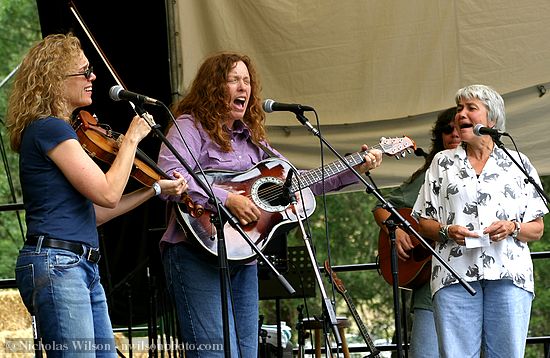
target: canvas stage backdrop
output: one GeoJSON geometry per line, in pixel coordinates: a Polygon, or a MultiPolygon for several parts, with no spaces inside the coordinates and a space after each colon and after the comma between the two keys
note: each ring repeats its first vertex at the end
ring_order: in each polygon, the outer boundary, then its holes
{"type": "MultiPolygon", "coordinates": [[[[454,105],[454,95],[459,87],[475,83],[490,85],[504,95],[507,111],[507,130],[514,138],[520,150],[527,154],[542,176],[550,174],[546,145],[549,132],[550,94],[544,94],[550,87],[550,2],[543,0],[520,2],[509,0],[471,1],[426,0],[421,2],[392,2],[376,0],[189,0],[137,2],[128,0],[100,1],[73,0],[79,12],[102,51],[129,90],[159,99],[168,105],[185,93],[203,59],[215,51],[230,50],[248,54],[257,64],[263,87],[263,97],[282,102],[309,105],[317,110],[322,135],[342,154],[358,150],[362,142],[373,146],[382,137],[409,136],[427,152],[429,148],[429,132],[438,112],[454,105]]],[[[109,266],[103,278],[120,295],[112,306],[115,323],[124,322],[129,315],[124,282],[130,279],[138,319],[147,316],[149,281],[144,267],[150,265],[158,282],[162,280],[157,241],[164,224],[164,202],[153,199],[132,212],[105,225],[102,229],[109,266]]],[[[117,84],[64,0],[37,0],[43,34],[73,30],[79,37],[98,77],[94,84],[94,105],[88,109],[119,132],[125,132],[133,112],[126,102],[112,102],[108,95],[109,88],[117,84]]],[[[296,167],[306,169],[321,165],[319,140],[307,131],[292,113],[266,114],[269,139],[296,167]]],[[[379,187],[397,185],[421,165],[423,159],[412,156],[398,162],[387,157],[383,166],[371,174],[379,187]]],[[[155,160],[161,140],[150,137],[139,146],[155,160]]],[[[160,109],[148,108],[164,129],[170,117],[160,109]]],[[[325,149],[325,164],[335,158],[325,149]]],[[[312,124],[316,124],[315,117],[307,113],[312,124]]],[[[505,146],[512,148],[511,142],[505,139],[505,146]]],[[[138,187],[131,181],[130,190],[138,187]]],[[[360,185],[350,189],[363,190],[360,185]]]]}

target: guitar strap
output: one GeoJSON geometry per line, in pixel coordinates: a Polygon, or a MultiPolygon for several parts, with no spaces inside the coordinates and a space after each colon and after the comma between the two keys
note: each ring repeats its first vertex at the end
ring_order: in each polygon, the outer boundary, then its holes
{"type": "Polygon", "coordinates": [[[274,158],[279,158],[279,156],[275,154],[272,150],[263,144],[259,142],[255,144],[266,153],[269,157],[274,158]]]}

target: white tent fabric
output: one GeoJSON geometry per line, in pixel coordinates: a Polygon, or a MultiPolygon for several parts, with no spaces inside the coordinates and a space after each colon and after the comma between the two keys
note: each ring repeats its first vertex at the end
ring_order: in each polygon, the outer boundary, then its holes
{"type": "MultiPolygon", "coordinates": [[[[317,109],[323,137],[341,153],[358,150],[361,143],[376,144],[380,137],[410,136],[422,149],[429,150],[429,131],[438,112],[454,105],[454,95],[461,86],[474,83],[490,85],[503,95],[507,108],[507,131],[512,134],[520,150],[529,156],[541,174],[550,174],[550,160],[546,159],[544,142],[550,135],[550,126],[545,122],[550,110],[550,94],[542,96],[536,86],[543,85],[550,90],[550,2],[546,0],[517,1],[513,0],[433,0],[411,1],[355,0],[179,0],[168,2],[169,24],[173,40],[172,53],[174,91],[183,93],[193,79],[199,65],[207,55],[224,49],[246,53],[256,62],[262,83],[264,97],[287,103],[301,103],[317,109]]],[[[320,141],[301,126],[292,113],[274,113],[266,115],[270,141],[299,168],[313,168],[320,165],[320,141]]],[[[372,173],[379,186],[396,185],[422,164],[421,158],[413,158],[397,161],[386,159],[382,167],[372,173]]],[[[326,162],[334,159],[326,149],[326,162]]],[[[511,142],[503,140],[507,147],[513,149],[511,142]]],[[[309,120],[315,125],[315,118],[308,115],[309,120]]]]}

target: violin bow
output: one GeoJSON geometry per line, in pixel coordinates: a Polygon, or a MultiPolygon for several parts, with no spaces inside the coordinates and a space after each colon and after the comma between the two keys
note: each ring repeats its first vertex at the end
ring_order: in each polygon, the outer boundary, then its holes
{"type": "MultiPolygon", "coordinates": [[[[116,83],[124,89],[126,89],[126,87],[123,83],[120,77],[116,72],[97,42],[85,23],[84,22],[76,6],[72,0],[69,0],[69,8],[76,19],[80,25],[100,57],[115,80],[116,83]]],[[[153,118],[149,113],[139,106],[135,105],[133,102],[129,101],[129,103],[136,114],[142,117],[149,124],[151,128],[158,127],[153,118]]]]}
{"type": "Polygon", "coordinates": [[[73,14],[83,30],[102,60],[113,77],[118,85],[126,88],[121,79],[119,75],[118,75],[102,50],[99,46],[97,42],[85,23],[84,22],[76,6],[72,0],[69,3],[69,8],[73,14]]]}

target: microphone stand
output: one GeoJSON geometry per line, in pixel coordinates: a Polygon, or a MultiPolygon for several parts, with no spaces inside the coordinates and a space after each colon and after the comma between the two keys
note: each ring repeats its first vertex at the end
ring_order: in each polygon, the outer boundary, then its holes
{"type": "MultiPolygon", "coordinates": [[[[325,336],[325,342],[327,357],[331,348],[326,337],[326,331],[327,325],[330,325],[334,335],[337,347],[341,348],[342,344],[342,340],[337,325],[337,320],[333,305],[333,304],[327,294],[321,277],[311,243],[311,238],[307,233],[303,225],[302,219],[299,212],[296,207],[297,200],[295,195],[290,192],[290,186],[285,185],[284,187],[283,194],[290,204],[292,210],[296,216],[306,249],[313,268],[315,279],[319,287],[322,298],[323,310],[322,319],[323,332],[325,336]]],[[[287,179],[291,178],[292,172],[297,170],[292,168],[291,168],[289,173],[287,179]]]]}
{"type": "MultiPolygon", "coordinates": [[[[324,138],[317,129],[312,126],[309,121],[304,115],[303,110],[296,110],[294,113],[296,117],[307,129],[321,140],[340,161],[344,163],[347,167],[364,185],[368,194],[372,194],[382,203],[382,207],[390,213],[390,219],[394,222],[393,226],[400,226],[406,231],[414,235],[432,254],[457,280],[472,296],[477,292],[463,278],[459,276],[453,268],[444,260],[441,257],[412,226],[387,200],[364,179],[324,138]]],[[[392,272],[394,272],[393,286],[395,287],[398,283],[397,276],[397,256],[395,252],[395,232],[393,233],[392,254],[392,272]]],[[[402,357],[402,350],[401,333],[396,329],[396,345],[399,357],[402,357]]],[[[400,328],[399,313],[399,304],[395,309],[395,326],[400,328]]],[[[398,297],[394,300],[398,303],[398,297]]],[[[394,287],[394,296],[396,291],[394,287]]]]}
{"type": "MultiPolygon", "coordinates": [[[[401,315],[399,293],[398,266],[398,262],[396,244],[396,230],[398,225],[392,214],[384,222],[384,223],[388,229],[390,242],[390,263],[392,274],[392,292],[394,312],[395,337],[396,341],[397,356],[402,357],[402,335],[401,315]]],[[[388,210],[385,206],[384,209],[388,210]]]]}
{"type": "MultiPolygon", "coordinates": [[[[537,192],[544,200],[547,206],[550,201],[549,197],[543,190],[527,172],[524,167],[524,166],[519,164],[506,148],[500,139],[501,135],[505,135],[509,137],[513,140],[511,136],[507,134],[497,134],[491,135],[494,142],[499,148],[503,150],[519,169],[526,177],[525,182],[530,183],[534,186],[537,192]]],[[[518,155],[519,157],[519,152],[518,155]]]]}
{"type": "Polygon", "coordinates": [[[134,105],[135,112],[148,123],[154,134],[158,137],[185,168],[195,181],[209,197],[209,202],[216,206],[217,216],[212,215],[211,221],[216,225],[216,229],[218,261],[220,273],[220,286],[222,302],[222,315],[224,342],[224,352],[226,357],[231,357],[231,346],[230,341],[228,299],[226,295],[228,285],[229,275],[228,262],[223,228],[224,222],[228,222],[245,240],[256,254],[261,258],[277,278],[290,295],[296,292],[290,284],[258,248],[241,227],[238,221],[219,200],[212,192],[209,187],[192,169],[168,140],[160,129],[160,125],[156,123],[151,115],[138,105],[134,105]]]}

